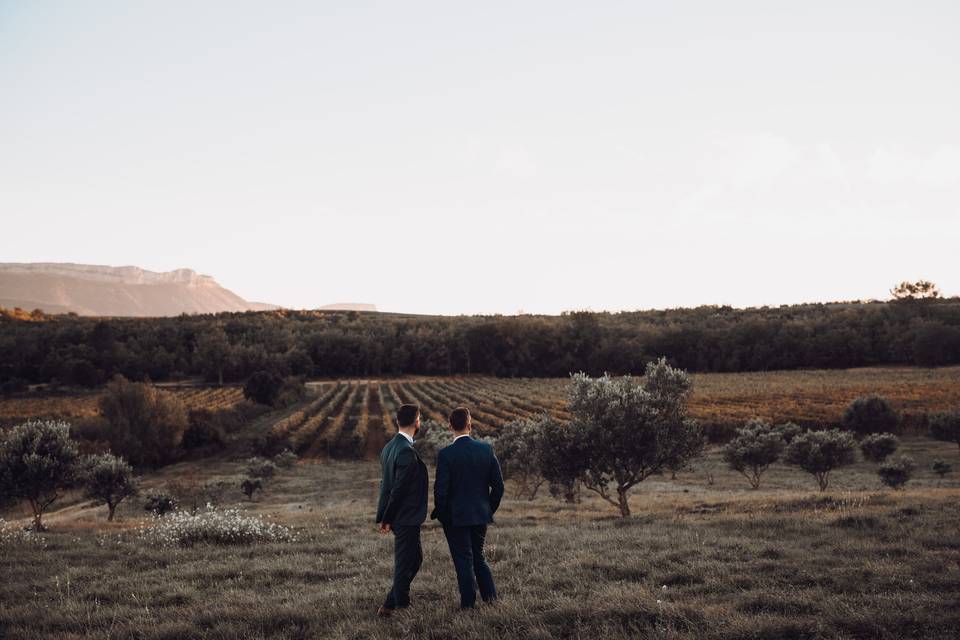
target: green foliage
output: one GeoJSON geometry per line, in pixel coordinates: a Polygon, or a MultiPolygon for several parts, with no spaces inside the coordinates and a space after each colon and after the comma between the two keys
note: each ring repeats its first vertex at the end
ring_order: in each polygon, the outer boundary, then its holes
{"type": "Polygon", "coordinates": [[[911,478],[916,465],[913,460],[906,456],[902,456],[895,462],[886,462],[879,467],[878,474],[882,482],[886,485],[896,490],[901,489],[911,478]]]}
{"type": "Polygon", "coordinates": [[[257,491],[262,489],[262,483],[260,479],[252,478],[245,478],[241,484],[241,489],[248,499],[248,500],[252,500],[253,494],[257,491]]]}
{"type": "Polygon", "coordinates": [[[820,431],[810,431],[797,437],[786,449],[784,460],[788,464],[797,466],[815,477],[821,491],[825,491],[828,487],[831,472],[838,468],[852,464],[855,460],[856,443],[852,435],[848,432],[837,429],[820,431]]]}
{"type": "Polygon", "coordinates": [[[686,418],[687,403],[692,389],[690,378],[685,372],[670,367],[662,357],[658,362],[648,363],[642,383],[629,376],[614,378],[607,375],[594,379],[583,373],[572,376],[569,394],[575,437],[574,459],[579,465],[579,479],[585,487],[620,509],[621,515],[629,515],[628,493],[631,488],[651,475],[679,466],[700,454],[704,445],[704,438],[696,423],[686,418]],[[616,487],[616,499],[608,492],[611,483],[616,487]]]}
{"type": "Polygon", "coordinates": [[[77,445],[70,437],[70,427],[66,422],[50,420],[34,420],[16,426],[5,434],[0,441],[0,490],[7,499],[29,501],[34,517],[34,529],[38,531],[43,529],[42,517],[45,510],[62,495],[63,491],[74,486],[77,482],[79,469],[79,453],[77,445]]]}
{"type": "Polygon", "coordinates": [[[176,500],[172,496],[164,494],[152,494],[147,496],[144,506],[144,511],[151,513],[158,517],[160,517],[175,510],[177,506],[176,500]]]}
{"type": "Polygon", "coordinates": [[[772,428],[780,435],[784,442],[788,445],[797,437],[807,431],[805,428],[792,422],[786,422],[775,426],[772,428]]]}
{"type": "Polygon", "coordinates": [[[781,431],[760,420],[753,420],[737,431],[736,437],[723,448],[723,457],[730,468],[739,472],[747,478],[752,489],[759,489],[761,475],[774,463],[779,459],[786,445],[781,431]]]}
{"type": "Polygon", "coordinates": [[[284,379],[272,371],[258,371],[252,374],[245,384],[243,392],[245,397],[263,405],[270,406],[274,406],[277,402],[279,398],[280,392],[284,385],[284,379]]]}
{"type": "Polygon", "coordinates": [[[438,451],[452,442],[453,436],[448,427],[432,419],[421,419],[420,432],[416,435],[414,445],[424,462],[431,464],[435,464],[438,451]]]}
{"type": "Polygon", "coordinates": [[[930,434],[934,439],[957,444],[960,448],[960,411],[953,411],[935,414],[931,416],[929,426],[930,434]]]}
{"type": "Polygon", "coordinates": [[[257,457],[247,460],[247,475],[252,478],[266,480],[275,476],[277,467],[272,461],[257,457]]]}
{"type": "Polygon", "coordinates": [[[875,394],[855,399],[846,409],[843,416],[843,427],[861,435],[876,433],[896,433],[899,428],[899,417],[890,404],[884,397],[875,394]]]}
{"type": "Polygon", "coordinates": [[[280,468],[290,468],[300,459],[294,452],[289,449],[285,449],[273,456],[272,460],[275,465],[280,468]]]}
{"type": "Polygon", "coordinates": [[[0,380],[20,380],[33,383],[82,379],[90,383],[121,373],[134,380],[164,380],[182,374],[237,381],[265,369],[280,375],[371,376],[408,373],[434,375],[469,373],[502,376],[559,377],[580,369],[592,375],[640,373],[652,354],[667,354],[672,365],[691,371],[738,371],[927,363],[960,363],[960,300],[954,298],[917,304],[887,303],[804,304],[781,308],[735,309],[723,306],[616,313],[577,312],[560,316],[482,316],[438,317],[342,312],[292,311],[183,316],[174,318],[98,319],[61,315],[34,320],[24,313],[5,320],[0,342],[0,380]],[[918,306],[928,318],[909,311],[918,306]]]}
{"type": "Polygon", "coordinates": [[[135,466],[157,467],[172,461],[175,457],[189,423],[187,412],[182,402],[175,396],[149,384],[129,381],[118,375],[106,387],[100,402],[100,410],[107,423],[105,435],[114,454],[122,456],[135,466]]]}
{"type": "Polygon", "coordinates": [[[131,466],[123,459],[108,453],[85,457],[83,461],[82,480],[86,497],[93,499],[99,504],[106,504],[108,508],[108,522],[113,520],[116,507],[126,498],[137,494],[139,490],[138,485],[131,466]]]}
{"type": "Polygon", "coordinates": [[[522,495],[530,500],[534,499],[544,479],[540,468],[538,451],[541,446],[544,418],[515,420],[504,425],[494,445],[504,478],[515,481],[522,495]]]}
{"type": "Polygon", "coordinates": [[[899,440],[895,435],[888,433],[882,433],[869,435],[863,438],[860,443],[860,449],[865,459],[877,463],[883,462],[896,451],[900,444],[899,440]]]}
{"type": "Polygon", "coordinates": [[[952,465],[948,463],[941,459],[935,459],[932,464],[932,469],[935,474],[937,474],[941,481],[944,477],[952,472],[952,465]]]}
{"type": "Polygon", "coordinates": [[[210,448],[220,450],[224,449],[226,445],[226,430],[223,425],[222,418],[224,414],[233,410],[218,410],[203,408],[189,410],[188,415],[189,426],[183,435],[182,444],[183,448],[189,450],[193,449],[210,448]]]}

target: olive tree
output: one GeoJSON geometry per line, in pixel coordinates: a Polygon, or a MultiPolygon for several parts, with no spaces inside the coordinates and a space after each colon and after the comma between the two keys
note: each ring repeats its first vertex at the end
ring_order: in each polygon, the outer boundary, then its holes
{"type": "Polygon", "coordinates": [[[0,441],[0,487],[7,498],[14,500],[26,500],[32,508],[35,531],[43,530],[42,516],[45,510],[62,495],[63,491],[74,486],[78,478],[79,450],[69,434],[70,427],[66,422],[50,420],[35,420],[18,425],[5,434],[0,441]]]}
{"type": "Polygon", "coordinates": [[[687,404],[692,388],[691,380],[684,371],[671,368],[662,357],[657,363],[648,363],[642,382],[628,376],[614,378],[607,375],[596,379],[581,373],[572,376],[569,392],[570,411],[574,416],[572,424],[576,432],[575,445],[576,460],[580,466],[579,478],[584,487],[619,508],[622,517],[630,515],[628,496],[630,489],[651,475],[679,466],[700,454],[704,445],[704,439],[698,426],[686,416],[687,404]],[[610,492],[612,484],[616,495],[610,492]]]}
{"type": "Polygon", "coordinates": [[[935,459],[932,464],[932,469],[934,473],[938,475],[938,487],[945,476],[952,472],[952,465],[941,459],[935,459]]]}
{"type": "Polygon", "coordinates": [[[825,491],[828,487],[831,472],[838,468],[852,464],[855,460],[856,443],[852,435],[848,432],[837,429],[818,431],[810,431],[795,438],[786,450],[784,460],[788,464],[797,466],[815,477],[821,491],[825,491]]]}
{"type": "Polygon", "coordinates": [[[113,520],[116,508],[125,498],[136,495],[139,491],[138,484],[131,467],[124,459],[107,453],[86,457],[83,462],[83,482],[85,495],[101,504],[106,504],[108,508],[108,522],[113,520]]]}
{"type": "Polygon", "coordinates": [[[876,433],[896,433],[899,427],[900,419],[896,412],[885,398],[875,394],[854,399],[844,412],[842,420],[845,428],[862,435],[876,433]]]}
{"type": "Polygon", "coordinates": [[[723,449],[723,456],[729,467],[745,476],[753,489],[759,489],[761,475],[774,463],[781,457],[786,445],[780,432],[761,420],[752,420],[743,427],[737,430],[736,435],[723,449]]]}
{"type": "Polygon", "coordinates": [[[548,415],[544,415],[538,421],[537,428],[539,432],[534,451],[535,464],[538,472],[548,484],[551,496],[561,498],[570,503],[576,502],[578,495],[578,487],[584,466],[581,457],[582,447],[580,443],[581,434],[575,425],[560,421],[548,415]]]}
{"type": "Polygon", "coordinates": [[[930,434],[934,439],[957,444],[960,448],[960,411],[951,411],[933,415],[930,419],[930,434]]]}
{"type": "Polygon", "coordinates": [[[896,490],[901,489],[911,478],[916,465],[913,460],[906,456],[902,456],[896,461],[886,462],[879,467],[878,472],[881,481],[886,485],[896,490]]]}
{"type": "Polygon", "coordinates": [[[517,484],[521,494],[529,500],[533,500],[544,481],[538,462],[537,450],[542,431],[542,419],[521,419],[505,424],[495,442],[494,446],[504,479],[514,480],[517,484]]]}
{"type": "Polygon", "coordinates": [[[899,439],[892,434],[886,433],[868,435],[860,441],[860,448],[864,458],[872,462],[882,463],[899,448],[899,439]]]}

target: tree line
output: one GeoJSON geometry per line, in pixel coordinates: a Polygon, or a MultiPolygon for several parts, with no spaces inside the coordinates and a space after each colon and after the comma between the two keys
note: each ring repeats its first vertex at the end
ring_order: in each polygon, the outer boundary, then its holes
{"type": "Polygon", "coordinates": [[[934,366],[960,363],[960,297],[945,299],[906,299],[883,302],[810,304],[742,309],[723,306],[613,313],[571,312],[558,316],[422,316],[383,313],[288,310],[143,319],[0,313],[0,389],[16,391],[31,383],[56,383],[73,386],[98,386],[119,373],[129,379],[159,381],[201,376],[212,382],[243,381],[257,371],[269,371],[281,376],[349,376],[483,374],[504,377],[562,377],[579,370],[592,375],[643,373],[645,363],[665,355],[670,365],[692,372],[732,372],[814,368],[844,368],[875,365],[909,365],[934,366]]]}

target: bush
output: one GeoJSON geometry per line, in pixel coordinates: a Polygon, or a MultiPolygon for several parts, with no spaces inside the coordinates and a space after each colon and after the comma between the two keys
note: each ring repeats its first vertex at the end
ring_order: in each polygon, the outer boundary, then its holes
{"type": "Polygon", "coordinates": [[[213,479],[202,481],[190,477],[173,481],[167,483],[167,491],[173,498],[178,509],[192,511],[196,511],[210,505],[216,506],[222,503],[228,493],[232,493],[235,489],[235,482],[231,480],[213,479]]]}
{"type": "Polygon", "coordinates": [[[875,394],[855,399],[848,407],[843,414],[843,426],[857,434],[863,435],[875,433],[898,433],[900,418],[890,404],[884,397],[875,394]]]}
{"type": "Polygon", "coordinates": [[[273,457],[284,451],[288,451],[292,449],[292,444],[288,436],[276,432],[271,429],[254,438],[253,446],[253,450],[257,455],[265,457],[273,457]]]}
{"type": "Polygon", "coordinates": [[[151,513],[158,517],[161,517],[175,510],[177,506],[175,499],[169,495],[161,494],[153,494],[148,496],[144,504],[144,511],[151,513]]]}
{"type": "Polygon", "coordinates": [[[243,392],[245,397],[263,405],[271,406],[275,406],[278,400],[280,392],[284,385],[284,380],[278,375],[270,371],[258,371],[250,376],[245,385],[243,392]]]}
{"type": "Polygon", "coordinates": [[[221,450],[226,447],[226,430],[221,422],[224,411],[203,408],[190,410],[188,416],[189,426],[183,436],[182,445],[184,449],[211,448],[221,450]]]}
{"type": "Polygon", "coordinates": [[[108,424],[106,435],[113,453],[124,457],[135,466],[158,467],[173,460],[189,424],[187,412],[182,402],[173,394],[163,391],[145,383],[131,382],[118,375],[106,387],[105,393],[100,400],[100,410],[108,424]]]}
{"type": "Polygon", "coordinates": [[[781,437],[788,446],[794,439],[807,431],[805,428],[792,422],[787,422],[774,426],[773,428],[781,437]]]}
{"type": "Polygon", "coordinates": [[[79,468],[79,452],[76,444],[69,436],[70,427],[66,422],[50,420],[34,420],[16,426],[0,438],[0,494],[8,499],[29,501],[33,514],[35,531],[43,530],[42,517],[45,510],[61,496],[61,492],[77,484],[79,468]]]}
{"type": "Polygon", "coordinates": [[[899,460],[895,462],[887,462],[880,466],[878,473],[882,483],[896,490],[901,489],[910,479],[914,470],[915,465],[912,459],[902,455],[899,460]]]}
{"type": "Polygon", "coordinates": [[[960,446],[960,411],[953,411],[935,414],[931,417],[929,427],[931,436],[937,440],[954,443],[960,446]]]}
{"type": "Polygon", "coordinates": [[[271,478],[276,474],[276,466],[272,461],[257,457],[247,460],[247,475],[252,478],[264,480],[271,478]]]}
{"type": "Polygon", "coordinates": [[[799,467],[815,477],[821,491],[825,491],[828,487],[831,472],[838,468],[852,464],[855,460],[856,443],[850,433],[836,429],[820,431],[810,431],[797,437],[786,449],[785,462],[799,467]]]}
{"type": "Polygon", "coordinates": [[[565,500],[569,504],[578,500],[579,477],[582,472],[582,464],[579,458],[581,432],[573,425],[561,422],[545,414],[539,421],[538,428],[540,432],[535,453],[537,471],[548,483],[550,493],[552,497],[565,500]]]}
{"type": "Polygon", "coordinates": [[[294,452],[289,449],[285,449],[275,455],[274,455],[272,459],[275,465],[280,468],[290,468],[300,459],[294,452]]]}
{"type": "Polygon", "coordinates": [[[254,493],[262,488],[262,484],[259,479],[247,478],[241,482],[241,489],[250,501],[254,493]]]}
{"type": "Polygon", "coordinates": [[[884,461],[898,449],[899,445],[899,439],[892,434],[886,433],[868,435],[860,442],[860,448],[864,458],[872,462],[880,463],[884,461]]]}
{"type": "Polygon", "coordinates": [[[947,475],[951,473],[952,469],[952,465],[946,462],[941,459],[936,459],[933,461],[932,468],[933,472],[938,475],[940,482],[947,475]]]}
{"type": "Polygon", "coordinates": [[[723,458],[730,468],[739,472],[747,478],[752,489],[759,489],[761,475],[775,462],[779,459],[785,447],[785,443],[780,432],[761,420],[751,420],[743,428],[738,430],[735,438],[723,448],[723,458]]]}
{"type": "Polygon", "coordinates": [[[284,407],[306,399],[307,391],[303,378],[297,377],[287,377],[283,382],[277,394],[274,406],[284,407]]]}
{"type": "Polygon", "coordinates": [[[540,443],[542,419],[521,419],[505,424],[494,444],[504,479],[513,480],[518,484],[521,495],[532,501],[544,480],[539,468],[537,453],[540,443]]]}
{"type": "Polygon", "coordinates": [[[138,491],[138,486],[131,466],[124,460],[108,453],[88,457],[84,461],[83,480],[86,497],[93,499],[99,504],[106,504],[108,508],[108,521],[112,521],[116,508],[125,498],[136,495],[138,491]]]}
{"type": "Polygon", "coordinates": [[[453,436],[448,428],[435,420],[429,419],[421,421],[420,431],[416,436],[414,445],[423,460],[427,463],[433,465],[436,463],[437,454],[440,449],[451,443],[453,436]]]}
{"type": "Polygon", "coordinates": [[[175,546],[190,546],[200,543],[219,545],[226,545],[283,542],[295,542],[298,538],[290,528],[278,524],[265,522],[262,517],[245,515],[238,509],[219,510],[211,506],[196,513],[178,511],[142,530],[140,535],[148,542],[166,547],[175,546]]]}

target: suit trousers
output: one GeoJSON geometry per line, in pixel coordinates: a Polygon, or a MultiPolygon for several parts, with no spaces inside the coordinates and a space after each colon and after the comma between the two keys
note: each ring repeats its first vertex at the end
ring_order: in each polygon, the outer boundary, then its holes
{"type": "Polygon", "coordinates": [[[384,602],[384,608],[402,608],[410,605],[410,587],[421,566],[423,557],[420,536],[421,528],[418,524],[410,526],[393,526],[395,559],[393,585],[384,602]]]}
{"type": "Polygon", "coordinates": [[[485,602],[492,602],[497,596],[492,573],[484,555],[484,544],[487,525],[456,527],[444,525],[444,530],[457,576],[461,608],[471,608],[475,606],[477,586],[479,589],[481,597],[485,602]]]}

